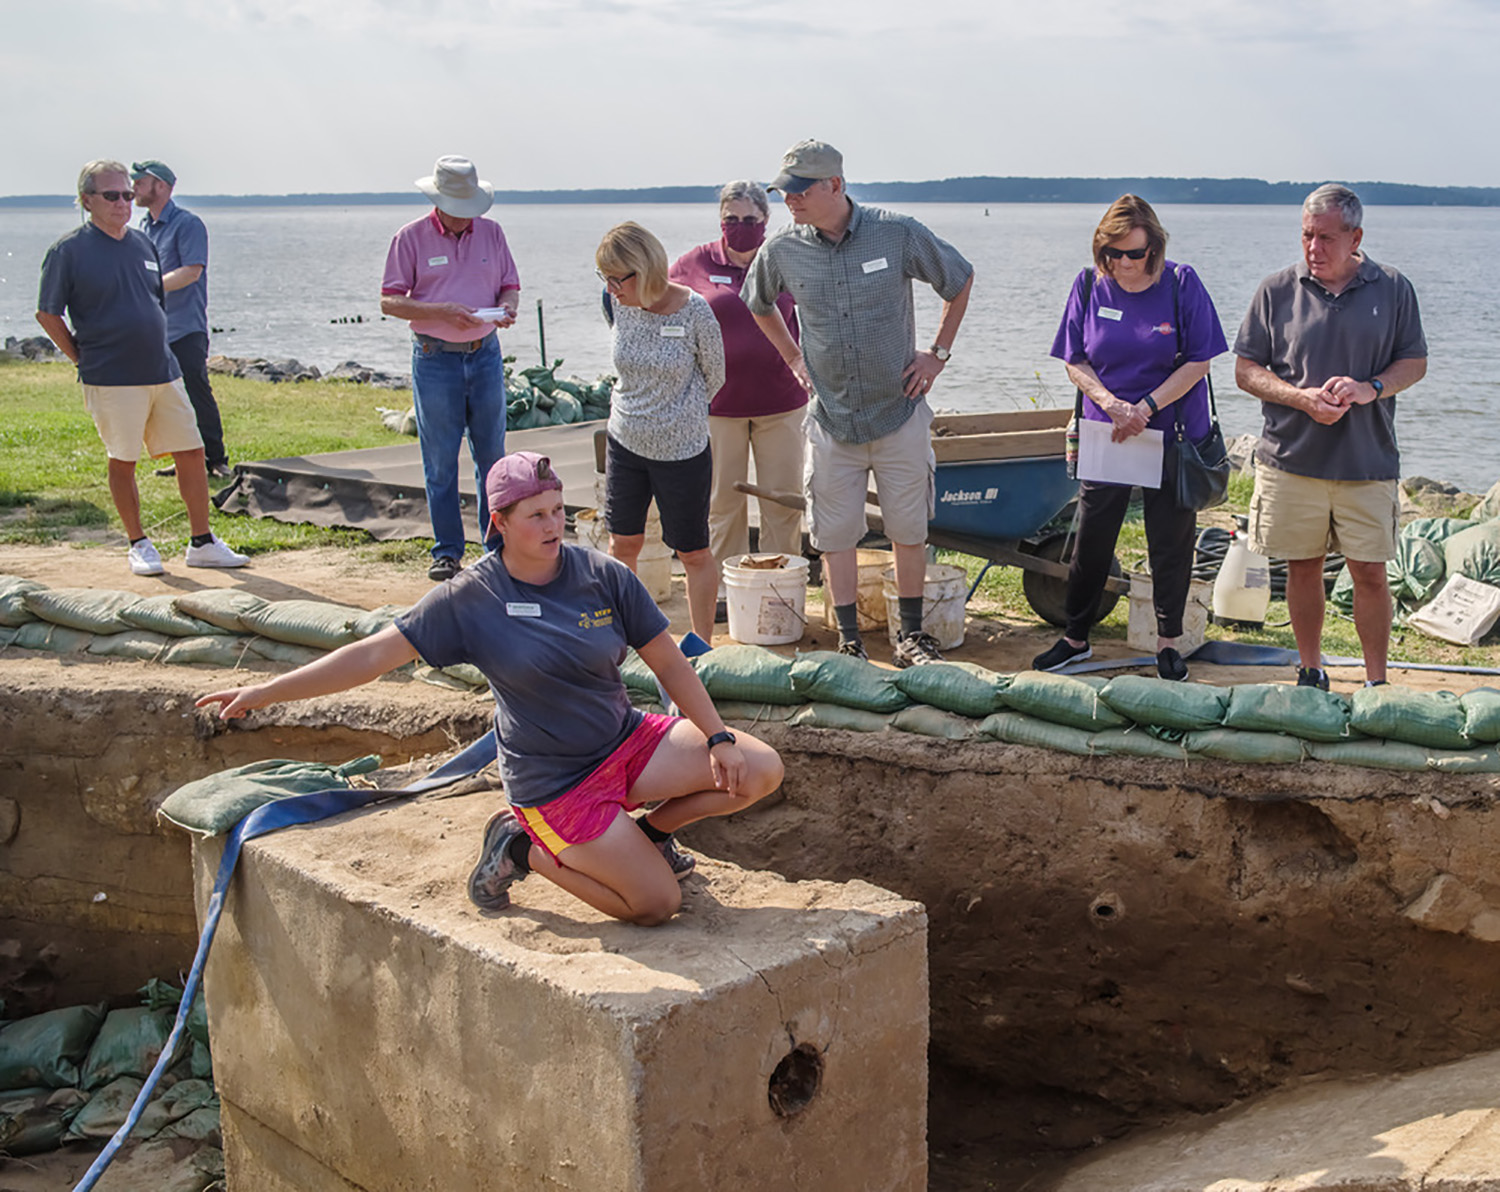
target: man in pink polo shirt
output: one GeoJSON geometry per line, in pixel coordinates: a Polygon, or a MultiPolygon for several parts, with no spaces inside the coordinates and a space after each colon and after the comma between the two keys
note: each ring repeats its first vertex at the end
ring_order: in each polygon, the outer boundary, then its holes
{"type": "Polygon", "coordinates": [[[477,178],[477,168],[465,157],[439,157],[432,176],[416,180],[416,186],[434,201],[434,211],[400,228],[390,245],[382,283],[381,312],[410,322],[413,336],[412,384],[428,506],[435,539],[429,576],[437,582],[451,578],[460,571],[466,542],[458,488],[458,449],[466,432],[476,470],[479,532],[482,541],[489,520],[484,477],[504,453],[506,410],[502,357],[495,329],[513,324],[520,291],[519,274],[499,223],[482,217],[493,203],[493,187],[477,178]]]}

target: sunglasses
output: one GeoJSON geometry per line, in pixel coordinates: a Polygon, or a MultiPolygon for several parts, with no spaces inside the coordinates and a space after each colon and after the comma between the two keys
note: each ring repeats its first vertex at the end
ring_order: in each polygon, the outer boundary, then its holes
{"type": "Polygon", "coordinates": [[[85,193],[103,198],[107,202],[129,201],[133,199],[133,191],[128,191],[106,190],[104,191],[93,191],[85,193]]]}
{"type": "Polygon", "coordinates": [[[1100,250],[1102,256],[1110,260],[1117,261],[1122,258],[1127,258],[1133,261],[1139,261],[1147,257],[1150,252],[1149,248],[1132,249],[1128,250],[1112,247],[1104,247],[1100,250]]]}
{"type": "Polygon", "coordinates": [[[595,269],[596,275],[609,289],[620,290],[626,282],[638,275],[635,270],[621,277],[617,278],[606,275],[601,270],[595,269]]]}

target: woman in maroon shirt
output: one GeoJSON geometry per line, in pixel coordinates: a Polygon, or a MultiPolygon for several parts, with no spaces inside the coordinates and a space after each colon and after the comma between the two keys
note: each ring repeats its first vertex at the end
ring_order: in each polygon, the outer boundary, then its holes
{"type": "MultiPolygon", "coordinates": [[[[764,239],[770,207],[765,189],[753,181],[726,183],[720,194],[721,239],[689,250],[671,266],[670,279],[693,288],[707,300],[719,323],[724,341],[727,381],[711,402],[709,419],[713,469],[710,515],[710,549],[721,565],[749,551],[747,497],[735,490],[734,483],[747,479],[749,454],[753,450],[758,485],[777,492],[802,492],[803,422],[808,396],[754,320],[739,295],[746,271],[764,239]]],[[[774,502],[760,501],[760,551],[798,555],[802,549],[801,513],[774,502]]],[[[797,326],[792,296],[782,292],[777,303],[795,339],[797,326]]]]}

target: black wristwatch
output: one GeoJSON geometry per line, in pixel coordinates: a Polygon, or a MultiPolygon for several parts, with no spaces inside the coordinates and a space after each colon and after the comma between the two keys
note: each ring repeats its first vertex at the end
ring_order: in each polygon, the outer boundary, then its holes
{"type": "Polygon", "coordinates": [[[1376,399],[1382,399],[1385,387],[1384,383],[1377,378],[1372,378],[1368,381],[1375,393],[1376,399]]]}
{"type": "Polygon", "coordinates": [[[726,729],[714,734],[707,739],[707,748],[710,750],[720,744],[732,744],[736,743],[736,738],[734,734],[726,729]]]}

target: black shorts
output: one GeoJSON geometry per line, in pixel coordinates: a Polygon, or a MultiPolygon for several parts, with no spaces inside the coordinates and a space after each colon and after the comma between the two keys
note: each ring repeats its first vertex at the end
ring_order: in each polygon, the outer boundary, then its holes
{"type": "Polygon", "coordinates": [[[651,460],[630,451],[611,436],[607,437],[605,522],[610,533],[625,536],[641,535],[645,530],[649,504],[654,496],[666,545],[680,554],[709,548],[708,520],[712,475],[712,450],[707,446],[696,456],[674,461],[651,460]]]}

